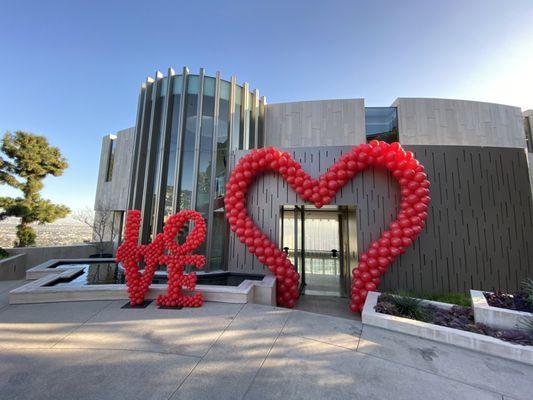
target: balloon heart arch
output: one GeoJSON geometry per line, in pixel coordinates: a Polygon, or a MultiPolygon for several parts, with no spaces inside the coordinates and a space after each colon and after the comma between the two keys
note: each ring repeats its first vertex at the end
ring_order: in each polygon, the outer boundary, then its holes
{"type": "Polygon", "coordinates": [[[411,245],[424,227],[430,201],[429,192],[430,183],[422,165],[415,159],[412,152],[404,151],[399,143],[388,143],[374,140],[367,144],[361,144],[346,153],[318,179],[314,179],[303,170],[300,164],[293,160],[290,154],[271,147],[252,150],[240,159],[233,171],[226,186],[225,207],[231,230],[236,234],[239,240],[247,246],[249,252],[256,255],[259,261],[268,267],[277,279],[277,304],[292,308],[299,296],[299,275],[285,253],[280,250],[255,224],[247,211],[247,192],[255,177],[262,173],[270,171],[279,173],[298,194],[304,200],[312,203],[318,208],[330,203],[337,192],[341,188],[354,176],[370,166],[379,166],[388,169],[399,183],[401,190],[400,212],[397,217],[383,233],[379,239],[370,243],[368,250],[359,256],[359,262],[352,272],[352,280],[350,309],[355,312],[362,310],[368,291],[375,291],[383,275],[396,257],[405,252],[405,248],[411,245]]]}

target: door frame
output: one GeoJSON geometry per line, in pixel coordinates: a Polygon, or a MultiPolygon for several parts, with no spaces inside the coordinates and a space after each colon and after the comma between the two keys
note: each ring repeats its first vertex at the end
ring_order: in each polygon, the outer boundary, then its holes
{"type": "Polygon", "coordinates": [[[356,257],[357,249],[352,249],[350,243],[357,240],[357,236],[356,225],[350,229],[349,221],[352,216],[356,223],[356,208],[349,206],[335,206],[335,209],[318,209],[310,205],[292,204],[280,205],[280,235],[279,242],[281,247],[283,246],[284,228],[284,220],[286,213],[291,213],[294,220],[294,267],[300,274],[299,293],[304,292],[306,284],[305,273],[305,212],[334,213],[338,215],[339,235],[339,295],[342,297],[349,297],[351,282],[350,266],[353,258],[356,257]]]}

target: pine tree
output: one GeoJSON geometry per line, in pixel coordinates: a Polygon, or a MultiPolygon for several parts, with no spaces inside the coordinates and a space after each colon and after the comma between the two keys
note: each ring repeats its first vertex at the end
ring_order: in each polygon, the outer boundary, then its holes
{"type": "Polygon", "coordinates": [[[0,197],[0,221],[10,216],[21,218],[17,230],[17,240],[14,246],[23,247],[35,245],[36,233],[30,224],[36,222],[43,224],[52,222],[59,218],[65,217],[70,211],[66,206],[54,204],[48,200],[41,198],[40,191],[43,187],[43,180],[47,175],[60,176],[69,165],[57,147],[50,146],[45,137],[17,130],[14,134],[7,132],[3,138],[1,149],[5,159],[0,152],[0,184],[6,184],[23,192],[23,197],[12,198],[8,197],[0,197]]]}

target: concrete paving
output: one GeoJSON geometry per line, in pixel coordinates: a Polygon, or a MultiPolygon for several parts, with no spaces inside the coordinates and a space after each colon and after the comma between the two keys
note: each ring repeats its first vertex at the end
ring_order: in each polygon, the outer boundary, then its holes
{"type": "Polygon", "coordinates": [[[144,309],[122,309],[123,300],[19,305],[5,305],[0,310],[0,396],[2,400],[21,399],[166,399],[367,399],[530,399],[533,392],[533,367],[460,349],[455,347],[362,325],[355,317],[349,319],[266,306],[207,303],[200,309],[161,310],[153,303],[144,309]]]}

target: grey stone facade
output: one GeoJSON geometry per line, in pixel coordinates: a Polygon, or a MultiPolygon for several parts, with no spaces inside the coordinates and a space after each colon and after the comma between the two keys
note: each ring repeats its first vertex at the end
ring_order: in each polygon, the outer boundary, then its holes
{"type": "Polygon", "coordinates": [[[353,145],[366,142],[365,130],[364,99],[346,99],[344,100],[330,100],[269,104],[266,107],[265,145],[283,148],[298,147],[353,145]]]}
{"type": "MultiPolygon", "coordinates": [[[[472,288],[514,290],[524,278],[533,275],[533,213],[526,154],[523,149],[458,146],[406,146],[425,167],[432,185],[431,192],[432,202],[426,227],[412,247],[395,262],[385,276],[380,289],[401,289],[419,292],[465,292],[472,288]]],[[[352,179],[335,197],[332,204],[356,206],[357,231],[348,233],[357,236],[357,249],[365,249],[395,217],[400,198],[397,184],[392,176],[379,169],[369,169],[352,179]]],[[[268,174],[255,181],[249,191],[248,210],[255,222],[273,241],[280,242],[279,212],[282,205],[303,204],[280,176],[268,174]]],[[[307,172],[317,178],[345,152],[352,147],[324,147],[320,148],[301,148],[288,150],[307,172]]],[[[231,271],[268,272],[232,233],[229,241],[228,266],[231,271]]],[[[237,160],[245,152],[239,152],[235,156],[237,160]]]]}
{"type": "MultiPolygon", "coordinates": [[[[208,77],[202,68],[199,74],[189,74],[187,67],[177,74],[170,68],[167,77],[158,72],[141,86],[136,127],[118,132],[114,141],[109,135],[103,138],[95,204],[96,211],[113,210],[114,232],[122,229],[123,210],[134,208],[143,210],[142,243],[161,231],[165,218],[181,209],[195,208],[207,218],[208,238],[201,252],[207,256],[208,269],[268,273],[228,231],[223,214],[224,187],[236,157],[253,148],[271,146],[287,149],[315,177],[324,172],[342,153],[378,134],[381,140],[399,140],[405,148],[412,150],[427,169],[432,183],[432,205],[427,227],[411,249],[392,266],[381,287],[433,292],[464,291],[473,288],[514,290],[522,278],[533,275],[530,250],[533,246],[532,215],[533,165],[527,151],[526,128],[533,123],[533,112],[509,106],[463,100],[400,98],[393,103],[394,108],[365,108],[364,99],[325,100],[270,104],[246,83],[238,85],[234,76],[228,82],[219,75],[208,77]],[[114,146],[112,174],[108,174],[111,142],[114,146]]],[[[346,217],[351,265],[343,271],[345,282],[349,282],[351,267],[356,264],[358,249],[364,249],[394,217],[400,199],[396,182],[383,171],[369,170],[354,179],[338,193],[332,204],[356,209],[346,217]]],[[[295,194],[276,176],[267,175],[252,186],[248,204],[251,215],[273,240],[280,240],[280,206],[300,204],[295,194]]]]}
{"type": "Polygon", "coordinates": [[[99,171],[97,185],[95,203],[95,210],[99,211],[106,210],[125,211],[128,207],[128,193],[130,185],[133,160],[135,137],[135,128],[128,128],[118,132],[114,140],[109,134],[103,138],[102,142],[99,171]],[[107,180],[108,167],[110,154],[110,148],[112,139],[114,141],[114,158],[111,179],[107,180]]]}
{"type": "Polygon", "coordinates": [[[409,145],[457,145],[525,148],[526,145],[521,112],[520,108],[498,104],[462,100],[415,98],[398,98],[393,104],[398,110],[398,120],[401,144],[409,145]]]}

